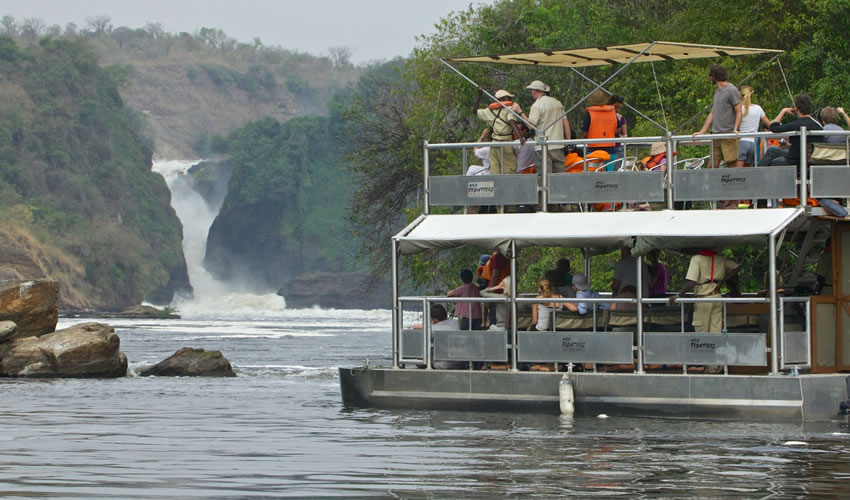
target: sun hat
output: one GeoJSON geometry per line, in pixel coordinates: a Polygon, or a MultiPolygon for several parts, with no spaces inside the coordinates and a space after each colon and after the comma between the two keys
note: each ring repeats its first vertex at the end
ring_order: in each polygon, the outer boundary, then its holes
{"type": "Polygon", "coordinates": [[[587,280],[587,277],[583,274],[575,274],[572,279],[572,283],[576,288],[578,290],[589,290],[590,286],[587,280]]]}
{"type": "Polygon", "coordinates": [[[528,85],[525,89],[531,90],[535,90],[545,92],[550,92],[550,87],[539,80],[535,80],[528,85]]]}
{"type": "Polygon", "coordinates": [[[610,95],[602,89],[596,89],[587,99],[588,103],[592,106],[596,106],[607,105],[610,98],[610,95]]]}
{"type": "Polygon", "coordinates": [[[661,142],[654,142],[651,144],[650,155],[650,156],[654,156],[662,153],[666,153],[666,147],[665,143],[661,142]]]}
{"type": "Polygon", "coordinates": [[[496,99],[500,99],[504,97],[515,97],[514,95],[503,89],[499,89],[495,94],[496,99]]]}

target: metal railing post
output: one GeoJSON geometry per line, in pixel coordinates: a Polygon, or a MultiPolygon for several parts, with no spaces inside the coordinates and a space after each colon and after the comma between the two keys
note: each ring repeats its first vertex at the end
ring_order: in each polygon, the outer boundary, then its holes
{"type": "Polygon", "coordinates": [[[643,297],[642,288],[642,265],[643,267],[642,257],[638,256],[636,259],[636,280],[637,312],[636,324],[637,340],[637,363],[636,370],[639,375],[644,373],[643,361],[644,359],[643,346],[643,305],[642,301],[643,297]]]}
{"type": "Polygon", "coordinates": [[[516,262],[517,254],[515,241],[511,239],[510,246],[511,256],[510,263],[511,281],[510,279],[511,291],[511,344],[512,348],[511,365],[511,371],[518,371],[518,364],[517,360],[518,356],[517,339],[518,339],[517,328],[517,304],[516,300],[517,296],[517,277],[516,273],[517,269],[516,262]]]}
{"type": "Polygon", "coordinates": [[[432,369],[431,350],[431,323],[430,306],[427,297],[423,301],[423,355],[426,367],[426,369],[432,369]]]}
{"type": "Polygon", "coordinates": [[[808,195],[807,197],[808,190],[807,185],[808,181],[807,162],[807,142],[806,127],[800,127],[800,155],[799,159],[800,173],[800,207],[808,207],[808,195]]]}
{"type": "Polygon", "coordinates": [[[541,134],[542,144],[542,195],[541,202],[542,206],[541,208],[543,212],[548,212],[549,188],[549,166],[548,147],[545,136],[541,134]]]}
{"type": "Polygon", "coordinates": [[[776,265],[776,236],[773,234],[769,234],[769,280],[768,284],[769,288],[770,310],[769,322],[771,345],[771,363],[770,374],[779,374],[779,336],[777,330],[778,326],[776,314],[777,310],[776,265]]]}
{"type": "Polygon", "coordinates": [[[401,315],[399,299],[398,280],[398,260],[397,243],[395,239],[391,239],[392,249],[392,261],[391,265],[392,269],[392,324],[392,368],[399,368],[399,362],[400,352],[399,348],[400,344],[400,327],[401,315]]]}
{"type": "Polygon", "coordinates": [[[675,168],[674,169],[675,161],[675,142],[670,134],[668,132],[667,139],[667,159],[668,157],[666,173],[667,171],[667,209],[674,209],[673,192],[673,180],[675,168]]]}
{"type": "Polygon", "coordinates": [[[424,140],[424,149],[423,147],[424,167],[423,192],[424,208],[423,213],[427,215],[430,211],[429,209],[430,205],[429,188],[429,156],[428,141],[424,140]]]}

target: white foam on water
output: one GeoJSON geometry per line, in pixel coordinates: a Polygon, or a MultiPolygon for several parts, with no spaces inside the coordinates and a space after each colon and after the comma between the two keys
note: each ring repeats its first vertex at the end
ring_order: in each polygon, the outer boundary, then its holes
{"type": "Polygon", "coordinates": [[[799,441],[787,441],[782,445],[787,446],[805,446],[809,444],[807,442],[799,441]]]}

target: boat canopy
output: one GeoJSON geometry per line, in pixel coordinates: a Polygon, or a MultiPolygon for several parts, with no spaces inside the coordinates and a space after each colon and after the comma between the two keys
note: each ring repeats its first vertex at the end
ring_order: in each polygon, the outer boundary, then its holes
{"type": "Polygon", "coordinates": [[[402,254],[413,254],[433,249],[446,249],[464,246],[472,246],[489,250],[498,247],[507,255],[512,239],[518,248],[536,246],[586,248],[614,248],[622,246],[634,247],[633,254],[644,254],[653,248],[676,250],[718,248],[742,244],[761,245],[767,244],[769,235],[778,233],[805,211],[801,207],[776,209],[696,211],[674,210],[621,212],[433,215],[422,216],[394,237],[402,254]]]}
{"type": "Polygon", "coordinates": [[[771,49],[709,45],[660,41],[631,44],[571,49],[548,50],[499,55],[488,55],[450,58],[451,61],[510,64],[517,65],[533,65],[557,67],[580,67],[647,62],[762,54],[782,54],[783,50],[771,49]]]}

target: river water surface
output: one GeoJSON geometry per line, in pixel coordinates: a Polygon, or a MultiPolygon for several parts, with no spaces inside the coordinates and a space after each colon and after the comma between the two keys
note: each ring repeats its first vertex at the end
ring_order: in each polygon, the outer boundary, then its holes
{"type": "MultiPolygon", "coordinates": [[[[754,498],[818,495],[843,496],[850,490],[850,434],[844,421],[812,425],[751,422],[716,422],[661,418],[632,418],[425,411],[346,409],[341,404],[336,367],[390,363],[389,311],[326,311],[317,309],[228,317],[200,313],[181,320],[112,320],[133,370],[158,362],[184,346],[222,350],[240,376],[228,379],[130,377],[114,380],[0,380],[3,404],[0,414],[0,495],[5,497],[152,498],[200,497],[205,498],[366,496],[431,497],[441,498],[510,496],[569,497],[648,496],[754,498]]],[[[84,320],[62,319],[62,328],[84,320]]]]}

